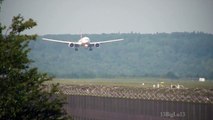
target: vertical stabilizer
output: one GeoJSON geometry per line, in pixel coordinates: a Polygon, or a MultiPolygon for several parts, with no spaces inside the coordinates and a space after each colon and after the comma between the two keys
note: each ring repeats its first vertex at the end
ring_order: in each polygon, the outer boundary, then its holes
{"type": "Polygon", "coordinates": [[[83,37],[83,34],[81,32],[80,39],[83,37]]]}

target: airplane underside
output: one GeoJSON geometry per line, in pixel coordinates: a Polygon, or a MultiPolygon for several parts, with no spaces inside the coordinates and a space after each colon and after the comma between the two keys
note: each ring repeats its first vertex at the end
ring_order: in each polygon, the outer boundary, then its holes
{"type": "MultiPolygon", "coordinates": [[[[83,48],[89,49],[89,51],[92,51],[93,50],[92,47],[86,47],[88,48],[85,47],[83,48]]],[[[75,51],[78,51],[78,47],[75,47],[75,51]]]]}
{"type": "Polygon", "coordinates": [[[93,50],[92,47],[99,47],[101,45],[97,43],[98,44],[89,44],[75,45],[69,45],[69,47],[74,47],[76,52],[77,50],[78,52],[78,48],[81,47],[88,49],[90,50],[88,51],[92,51],[93,50]]]}

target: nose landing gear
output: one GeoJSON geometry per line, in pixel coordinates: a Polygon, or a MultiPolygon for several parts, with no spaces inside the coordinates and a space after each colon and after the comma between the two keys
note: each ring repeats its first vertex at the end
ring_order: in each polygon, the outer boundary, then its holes
{"type": "Polygon", "coordinates": [[[90,46],[89,51],[92,51],[92,48],[90,46]]]}

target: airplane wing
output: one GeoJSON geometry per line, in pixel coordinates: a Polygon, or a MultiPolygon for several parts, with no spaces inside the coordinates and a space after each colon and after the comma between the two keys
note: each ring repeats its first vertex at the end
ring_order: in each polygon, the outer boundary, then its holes
{"type": "Polygon", "coordinates": [[[78,44],[78,42],[74,42],[66,41],[58,40],[54,39],[42,38],[43,40],[48,41],[62,43],[69,44],[73,43],[74,44],[78,44]]]}
{"type": "Polygon", "coordinates": [[[89,44],[100,44],[113,42],[123,41],[125,39],[115,39],[113,40],[102,41],[96,42],[92,42],[89,44]]]}

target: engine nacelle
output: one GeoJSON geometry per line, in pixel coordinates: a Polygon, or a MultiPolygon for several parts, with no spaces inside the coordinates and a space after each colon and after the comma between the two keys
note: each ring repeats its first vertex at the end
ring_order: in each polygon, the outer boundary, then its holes
{"type": "Polygon", "coordinates": [[[73,43],[69,43],[68,46],[69,47],[74,47],[74,44],[73,43]]]}
{"type": "Polygon", "coordinates": [[[101,44],[97,43],[96,42],[95,47],[100,47],[100,45],[101,44]]]}

